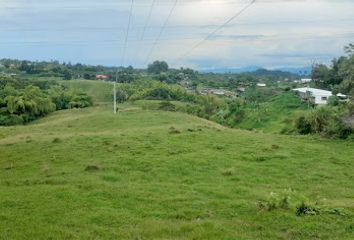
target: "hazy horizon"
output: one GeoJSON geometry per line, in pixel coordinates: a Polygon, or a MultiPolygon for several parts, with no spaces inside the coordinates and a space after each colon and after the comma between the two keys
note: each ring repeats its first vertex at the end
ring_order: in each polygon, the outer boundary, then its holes
{"type": "Polygon", "coordinates": [[[343,47],[354,40],[354,15],[353,17],[354,1],[342,0],[337,1],[319,0],[310,1],[302,0],[281,1],[277,0],[258,0],[244,12],[193,50],[193,47],[234,15],[247,6],[252,1],[238,0],[187,0],[135,0],[132,7],[131,0],[114,1],[110,0],[103,1],[81,0],[73,2],[68,0],[53,1],[33,0],[2,0],[0,9],[1,21],[0,46],[1,58],[13,58],[33,60],[56,60],[75,63],[112,66],[123,65],[141,68],[154,60],[165,60],[173,67],[191,67],[197,69],[242,68],[250,66],[258,66],[271,69],[286,67],[307,67],[314,61],[328,64],[332,58],[343,55],[343,47]],[[130,13],[132,13],[129,31],[127,31],[130,13]]]}

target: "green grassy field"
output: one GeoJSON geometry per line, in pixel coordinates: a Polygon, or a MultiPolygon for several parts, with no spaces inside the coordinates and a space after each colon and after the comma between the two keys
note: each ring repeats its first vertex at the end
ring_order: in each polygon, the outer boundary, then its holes
{"type": "MultiPolygon", "coordinates": [[[[229,129],[203,119],[185,114],[142,109],[141,104],[127,103],[119,106],[120,112],[114,116],[109,105],[102,105],[86,109],[60,111],[26,126],[0,127],[0,239],[354,239],[354,142],[346,141],[269,134],[229,129]],[[304,201],[316,210],[300,216],[296,215],[296,207],[304,201]]],[[[96,92],[96,100],[106,98],[96,92]]]]}

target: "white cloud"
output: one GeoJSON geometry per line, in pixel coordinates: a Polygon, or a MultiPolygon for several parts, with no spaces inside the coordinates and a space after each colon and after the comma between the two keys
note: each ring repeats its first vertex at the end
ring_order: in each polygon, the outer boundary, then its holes
{"type": "MultiPolygon", "coordinates": [[[[354,32],[354,2],[346,0],[331,1],[327,0],[258,0],[252,7],[210,39],[190,53],[180,64],[185,65],[203,67],[235,67],[251,65],[259,65],[271,67],[289,65],[293,66],[307,64],[314,58],[326,61],[341,54],[343,46],[353,40],[354,32]]],[[[74,1],[68,0],[53,1],[43,0],[0,0],[0,16],[2,20],[0,24],[0,51],[3,57],[17,57],[43,59],[53,59],[101,63],[113,65],[119,64],[131,0],[78,0],[74,1]]],[[[164,59],[173,62],[225,21],[247,4],[250,0],[180,0],[165,30],[152,55],[155,58],[164,59]]],[[[130,63],[145,64],[146,57],[160,30],[175,0],[156,0],[156,4],[143,41],[139,41],[152,0],[135,0],[131,30],[129,34],[127,57],[130,63]]]]}

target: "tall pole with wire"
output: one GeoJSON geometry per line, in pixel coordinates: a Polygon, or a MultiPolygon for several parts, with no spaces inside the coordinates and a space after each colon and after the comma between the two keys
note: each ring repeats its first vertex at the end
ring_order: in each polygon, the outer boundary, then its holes
{"type": "Polygon", "coordinates": [[[114,91],[113,89],[114,93],[113,91],[114,101],[113,99],[114,103],[113,105],[114,107],[114,114],[117,114],[117,103],[116,99],[117,101],[116,90],[116,86],[118,78],[118,67],[116,70],[114,85],[114,91]]]}
{"type": "MultiPolygon", "coordinates": [[[[125,61],[126,50],[127,46],[129,33],[131,25],[131,21],[133,12],[134,0],[131,0],[131,3],[129,15],[127,28],[124,43],[124,45],[122,57],[122,63],[124,69],[125,61]]],[[[113,99],[114,103],[113,102],[114,110],[114,114],[117,114],[117,100],[116,85],[118,81],[118,68],[117,66],[115,80],[113,89],[114,89],[113,99]]]]}

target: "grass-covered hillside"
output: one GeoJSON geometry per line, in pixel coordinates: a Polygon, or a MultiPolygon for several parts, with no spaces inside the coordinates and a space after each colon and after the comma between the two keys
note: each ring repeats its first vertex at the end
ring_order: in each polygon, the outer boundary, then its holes
{"type": "Polygon", "coordinates": [[[60,83],[72,90],[83,91],[89,94],[92,98],[95,104],[96,105],[100,105],[110,103],[113,101],[113,84],[108,82],[101,81],[85,80],[78,80],[68,81],[62,80],[64,81],[60,81],[60,83]]]}
{"type": "MultiPolygon", "coordinates": [[[[119,106],[119,113],[114,116],[110,105],[102,105],[90,108],[59,111],[25,126],[0,127],[0,239],[354,239],[354,181],[353,142],[306,137],[276,135],[229,129],[212,122],[183,113],[148,110],[140,104],[125,103],[119,106]]],[[[96,100],[104,96],[97,90],[96,100]]]]}
{"type": "Polygon", "coordinates": [[[245,129],[260,129],[267,132],[279,133],[285,130],[289,126],[289,121],[300,113],[309,109],[306,103],[301,102],[300,98],[292,91],[282,93],[271,97],[265,101],[254,105],[247,105],[244,110],[245,112],[245,116],[243,120],[238,124],[234,127],[245,129]]]}

